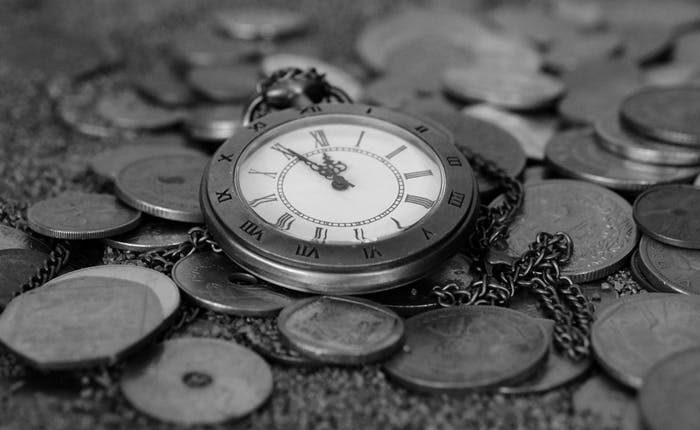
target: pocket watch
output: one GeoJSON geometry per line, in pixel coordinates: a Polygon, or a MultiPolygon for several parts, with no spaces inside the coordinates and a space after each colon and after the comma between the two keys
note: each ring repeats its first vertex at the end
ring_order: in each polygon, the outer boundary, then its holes
{"type": "Polygon", "coordinates": [[[223,144],[214,155],[203,177],[200,202],[207,226],[223,250],[234,262],[268,282],[300,291],[325,294],[363,294],[408,284],[425,276],[456,253],[474,220],[478,205],[478,190],[472,169],[449,135],[436,125],[408,115],[381,108],[359,104],[322,103],[273,112],[251,122],[223,144]]]}

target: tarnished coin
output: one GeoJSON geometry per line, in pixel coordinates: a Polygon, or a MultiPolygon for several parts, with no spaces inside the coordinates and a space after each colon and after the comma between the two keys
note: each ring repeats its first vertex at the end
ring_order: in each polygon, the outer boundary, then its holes
{"type": "Polygon", "coordinates": [[[487,65],[485,67],[473,66],[447,69],[444,73],[443,78],[444,89],[452,96],[464,101],[484,101],[502,107],[515,110],[527,110],[543,108],[549,105],[563,93],[564,88],[562,84],[555,79],[542,74],[531,72],[509,69],[495,70],[487,65]]]}
{"type": "Polygon", "coordinates": [[[442,287],[452,284],[464,289],[469,286],[473,280],[468,259],[463,254],[457,254],[435,272],[420,281],[401,287],[376,293],[364,295],[363,298],[376,302],[404,317],[412,316],[424,312],[439,308],[438,297],[432,290],[437,286],[442,287]]]}
{"type": "Polygon", "coordinates": [[[117,176],[115,184],[115,191],[118,197],[127,204],[141,211],[160,218],[177,221],[196,223],[203,223],[203,218],[199,205],[199,188],[203,172],[208,161],[207,157],[182,155],[167,155],[134,161],[122,169],[117,176]]]}
{"type": "Polygon", "coordinates": [[[292,36],[303,32],[309,27],[309,18],[303,13],[284,9],[255,7],[247,9],[240,8],[226,11],[217,11],[214,17],[215,25],[229,37],[246,40],[269,40],[292,36]]]}
{"type": "Polygon", "coordinates": [[[140,213],[122,204],[113,195],[76,192],[66,192],[55,197],[37,202],[29,207],[27,214],[28,225],[33,230],[40,234],[51,237],[65,239],[89,239],[102,238],[120,234],[136,228],[139,224],[141,217],[140,213]]]}
{"type": "Polygon", "coordinates": [[[217,102],[243,101],[251,97],[255,92],[257,83],[259,79],[256,65],[245,63],[231,65],[224,65],[204,67],[197,67],[190,70],[188,74],[188,81],[193,89],[208,99],[217,102]]]}
{"type": "Polygon", "coordinates": [[[116,180],[117,175],[121,169],[135,161],[156,156],[163,156],[175,154],[187,155],[192,157],[205,156],[204,152],[191,147],[186,146],[186,140],[178,134],[169,134],[161,136],[153,137],[142,137],[134,143],[121,145],[113,149],[108,149],[95,155],[89,162],[90,169],[99,176],[106,180],[112,181],[116,180]]]}
{"type": "Polygon", "coordinates": [[[44,370],[74,369],[114,363],[126,354],[133,351],[154,335],[164,322],[172,316],[179,305],[179,293],[173,281],[165,275],[150,269],[128,265],[98,266],[67,273],[38,288],[25,293],[12,300],[0,317],[0,341],[28,361],[35,367],[44,370]]]}
{"type": "Polygon", "coordinates": [[[640,228],[645,234],[658,241],[677,247],[693,249],[700,249],[700,221],[697,216],[700,211],[700,188],[690,185],[664,185],[649,189],[638,196],[634,203],[634,218],[640,228]]]}
{"type": "Polygon", "coordinates": [[[455,392],[482,389],[490,389],[526,378],[547,359],[548,339],[543,327],[535,320],[519,312],[504,308],[489,306],[460,306],[431,311],[414,316],[406,321],[406,344],[403,350],[383,366],[384,370],[397,381],[419,391],[455,392]]]}
{"type": "Polygon", "coordinates": [[[11,249],[25,249],[39,251],[44,253],[48,253],[51,251],[50,247],[40,240],[35,238],[20,230],[0,224],[0,250],[11,249]]]}
{"type": "Polygon", "coordinates": [[[617,111],[613,111],[603,116],[595,123],[595,131],[600,145],[607,150],[628,159],[644,163],[681,166],[692,166],[700,164],[700,150],[670,144],[633,134],[622,127],[620,123],[617,111]]]}
{"type": "MultiPolygon", "coordinates": [[[[632,215],[632,207],[623,198],[611,191],[591,183],[571,180],[548,180],[525,185],[525,197],[521,213],[516,218],[509,229],[508,246],[508,253],[517,257],[524,253],[540,232],[563,232],[569,234],[575,246],[570,262],[561,268],[562,274],[569,277],[575,282],[586,282],[604,277],[614,272],[625,263],[627,258],[636,246],[638,233],[632,215]]],[[[498,205],[500,198],[491,204],[498,205]]]]}
{"type": "Polygon", "coordinates": [[[217,423],[245,416],[261,406],[271,394],[273,386],[272,372],[266,362],[253,351],[228,341],[203,338],[179,338],[166,341],[154,347],[129,363],[120,381],[120,388],[125,397],[134,407],[148,415],[164,421],[187,425],[217,423]]]}
{"type": "MultiPolygon", "coordinates": [[[[635,251],[630,259],[630,271],[632,279],[644,290],[652,292],[657,292],[657,290],[651,283],[647,278],[642,269],[642,264],[640,256],[638,251],[639,250],[635,251]]],[[[644,241],[646,237],[642,237],[640,244],[644,241]]]]}
{"type": "Polygon", "coordinates": [[[341,68],[337,66],[315,58],[300,55],[279,53],[264,57],[261,64],[262,72],[267,76],[281,69],[294,67],[306,70],[313,68],[319,73],[324,75],[330,84],[338,87],[347,93],[353,100],[361,98],[363,93],[363,87],[356,78],[341,68]]]}
{"type": "Polygon", "coordinates": [[[645,377],[644,382],[639,394],[639,403],[643,421],[650,430],[693,430],[698,428],[698,411],[700,411],[700,348],[693,348],[672,355],[654,366],[645,377]]]}
{"type": "Polygon", "coordinates": [[[697,120],[700,115],[700,86],[685,85],[670,87],[648,87],[632,94],[623,101],[620,108],[620,117],[625,125],[641,134],[675,144],[698,147],[700,143],[700,124],[697,120]]]}
{"type": "Polygon", "coordinates": [[[14,295],[25,282],[29,281],[32,276],[36,274],[39,268],[41,268],[50,255],[40,251],[28,249],[4,249],[0,251],[0,278],[0,308],[6,306],[14,296],[14,295]]]}
{"type": "Polygon", "coordinates": [[[621,386],[603,375],[597,374],[590,378],[584,383],[573,393],[572,400],[574,410],[579,413],[588,413],[594,415],[599,421],[601,428],[616,428],[622,415],[622,411],[629,405],[634,403],[633,393],[629,392],[625,387],[621,386]]]}
{"type": "Polygon", "coordinates": [[[565,37],[558,38],[552,44],[545,55],[544,60],[546,67],[559,73],[565,73],[574,69],[582,62],[594,59],[610,58],[622,48],[622,41],[620,36],[614,33],[606,32],[587,33],[584,38],[579,34],[573,33],[565,37]]]}
{"type": "MultiPolygon", "coordinates": [[[[538,369],[534,375],[523,382],[515,385],[507,385],[499,387],[498,392],[506,394],[526,394],[546,392],[563,386],[579,379],[591,368],[592,361],[588,358],[575,362],[560,353],[552,346],[550,346],[548,356],[542,368],[538,369]]],[[[536,319],[542,325],[548,336],[548,343],[552,344],[554,321],[547,319],[536,319]]]]}
{"type": "Polygon", "coordinates": [[[225,39],[216,35],[208,28],[196,28],[189,32],[179,34],[170,44],[170,53],[176,61],[191,67],[202,66],[212,66],[226,64],[236,64],[243,60],[251,59],[259,53],[257,46],[245,41],[225,39]]]}
{"type": "Polygon", "coordinates": [[[700,294],[700,251],[679,248],[661,243],[646,236],[643,236],[639,246],[639,269],[646,280],[653,286],[653,290],[675,293],[690,294],[700,294]]]}
{"type": "Polygon", "coordinates": [[[620,300],[620,304],[610,306],[598,316],[592,327],[592,346],[597,360],[608,373],[622,383],[636,389],[641,387],[643,379],[652,366],[674,353],[692,347],[700,346],[700,333],[696,328],[700,322],[700,297],[693,295],[686,295],[662,293],[645,293],[620,300]]]}
{"type": "Polygon", "coordinates": [[[104,243],[114,248],[129,251],[142,252],[178,246],[189,239],[188,230],[193,226],[185,224],[167,221],[150,217],[146,219],[143,219],[140,225],[132,231],[116,236],[103,239],[104,243]]]}
{"type": "Polygon", "coordinates": [[[323,362],[344,365],[357,365],[382,360],[396,351],[403,344],[404,326],[402,319],[393,312],[367,300],[352,298],[321,296],[301,300],[283,309],[277,319],[279,330],[286,342],[306,356],[323,362]]]}
{"type": "Polygon", "coordinates": [[[548,117],[530,116],[524,116],[502,110],[488,104],[479,104],[464,108],[461,113],[490,122],[504,129],[517,139],[528,158],[536,160],[543,160],[546,143],[551,139],[555,132],[556,126],[556,120],[548,117]]]}
{"type": "Polygon", "coordinates": [[[120,92],[103,94],[98,101],[96,107],[98,114],[111,123],[116,126],[128,129],[159,129],[172,126],[180,122],[183,116],[181,111],[166,109],[149,103],[142,99],[137,93],[130,91],[124,91],[120,92]]]}
{"type": "Polygon", "coordinates": [[[185,121],[185,127],[189,135],[195,139],[205,141],[213,141],[217,142],[225,140],[232,136],[241,125],[241,119],[243,112],[243,107],[239,105],[214,105],[197,107],[191,111],[185,121]]]}
{"type": "Polygon", "coordinates": [[[255,325],[251,325],[249,330],[246,333],[247,338],[250,342],[251,346],[254,350],[268,359],[281,364],[289,366],[316,367],[323,366],[322,362],[310,358],[303,355],[294,349],[289,347],[280,334],[276,321],[270,318],[257,320],[255,325]]]}
{"type": "MultiPolygon", "coordinates": [[[[457,112],[428,111],[423,114],[434,120],[451,132],[458,147],[462,146],[496,163],[512,177],[517,177],[525,167],[526,161],[526,156],[518,141],[514,136],[497,125],[483,120],[467,116],[457,112]]],[[[487,178],[477,173],[479,192],[483,195],[487,195],[497,189],[499,184],[491,178],[487,178]]]]}
{"type": "Polygon", "coordinates": [[[184,293],[199,305],[217,312],[245,316],[274,316],[283,308],[293,303],[295,297],[287,294],[260,281],[255,277],[245,272],[224,255],[211,252],[199,252],[186,257],[175,264],[172,270],[172,277],[184,293]]]}
{"type": "Polygon", "coordinates": [[[654,185],[670,183],[691,182],[695,177],[700,169],[695,167],[679,167],[655,165],[637,162],[620,157],[600,147],[592,130],[585,129],[569,131],[557,134],[547,145],[545,153],[548,164],[564,176],[586,180],[613,189],[623,191],[641,191],[654,185]]]}

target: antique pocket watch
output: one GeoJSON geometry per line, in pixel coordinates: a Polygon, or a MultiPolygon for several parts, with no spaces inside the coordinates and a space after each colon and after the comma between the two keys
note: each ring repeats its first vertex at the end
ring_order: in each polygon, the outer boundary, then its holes
{"type": "Polygon", "coordinates": [[[289,109],[268,114],[238,132],[218,149],[202,180],[201,204],[207,225],[225,253],[243,268],[271,283],[306,292],[329,294],[362,294],[407,284],[424,276],[456,253],[474,219],[478,204],[478,190],[471,167],[448,135],[431,123],[390,110],[358,104],[316,104],[303,109],[289,109]]]}

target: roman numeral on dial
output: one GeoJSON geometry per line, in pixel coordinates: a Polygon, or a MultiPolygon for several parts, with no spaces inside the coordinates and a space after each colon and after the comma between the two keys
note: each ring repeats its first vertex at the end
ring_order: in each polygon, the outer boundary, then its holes
{"type": "Polygon", "coordinates": [[[432,176],[433,174],[431,170],[422,170],[424,171],[420,171],[405,173],[404,176],[406,180],[410,179],[422,177],[427,176],[432,176]]]}
{"type": "Polygon", "coordinates": [[[325,133],[323,130],[315,130],[310,132],[310,133],[314,139],[315,143],[314,147],[316,148],[321,147],[328,147],[329,143],[325,133]]]}
{"type": "Polygon", "coordinates": [[[397,148],[385,156],[386,159],[390,159],[397,155],[403,151],[407,148],[406,145],[401,145],[401,146],[397,148]]]}
{"type": "Polygon", "coordinates": [[[426,209],[430,209],[434,204],[435,203],[434,201],[427,198],[413,195],[408,194],[404,200],[408,203],[416,204],[425,207],[426,209]]]}
{"type": "Polygon", "coordinates": [[[325,243],[327,239],[328,233],[328,229],[321,227],[316,227],[315,230],[314,236],[312,240],[316,242],[323,243],[325,243]]]}
{"type": "Polygon", "coordinates": [[[276,179],[277,173],[275,172],[269,172],[259,171],[255,169],[251,168],[248,173],[251,174],[258,174],[263,175],[272,179],[276,179]]]}
{"type": "Polygon", "coordinates": [[[263,196],[252,200],[248,202],[248,203],[251,208],[255,208],[255,207],[264,203],[273,202],[277,200],[277,197],[273,194],[268,194],[270,195],[263,196]]]}
{"type": "Polygon", "coordinates": [[[270,148],[279,152],[284,155],[287,160],[291,160],[295,158],[295,156],[291,153],[279,143],[276,143],[271,147],[270,148]]]}
{"type": "Polygon", "coordinates": [[[279,217],[276,223],[276,225],[279,229],[284,230],[288,230],[292,227],[291,226],[295,219],[292,215],[286,212],[284,214],[279,217]]]}

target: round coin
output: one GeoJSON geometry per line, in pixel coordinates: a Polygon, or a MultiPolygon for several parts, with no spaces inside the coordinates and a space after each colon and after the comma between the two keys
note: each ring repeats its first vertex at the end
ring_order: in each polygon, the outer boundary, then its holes
{"type": "Polygon", "coordinates": [[[164,60],[153,60],[146,70],[137,70],[133,72],[132,82],[137,89],[146,97],[161,105],[170,106],[180,106],[185,105],[191,102],[193,98],[191,90],[164,60]]]}
{"type": "MultiPolygon", "coordinates": [[[[614,272],[624,264],[627,258],[636,246],[638,233],[632,215],[632,207],[623,198],[611,191],[594,184],[572,180],[547,180],[539,182],[525,185],[525,196],[521,213],[515,218],[509,230],[508,245],[508,253],[516,258],[522,255],[540,232],[563,232],[569,234],[575,246],[570,262],[561,268],[561,273],[575,282],[586,282],[601,278],[614,272]]],[[[500,198],[491,204],[498,205],[500,198]]]]}
{"type": "Polygon", "coordinates": [[[20,287],[32,277],[44,264],[50,255],[40,251],[28,249],[4,249],[0,251],[0,278],[0,308],[5,307],[12,299],[15,293],[19,291],[20,287]]]}
{"type": "Polygon", "coordinates": [[[55,197],[40,201],[30,206],[27,212],[28,226],[37,233],[54,238],[67,239],[91,239],[108,237],[129,231],[137,227],[141,219],[140,213],[122,204],[113,195],[76,192],[66,192],[55,197]]]}
{"type": "Polygon", "coordinates": [[[104,243],[114,248],[129,251],[142,252],[173,247],[180,245],[189,240],[188,230],[192,226],[186,224],[170,222],[163,220],[153,218],[149,218],[142,221],[140,225],[135,229],[127,233],[121,235],[103,239],[104,243]]]}
{"type": "Polygon", "coordinates": [[[299,12],[282,9],[257,7],[248,9],[241,8],[228,11],[217,11],[214,18],[216,27],[230,37],[245,40],[270,40],[292,36],[303,32],[309,27],[309,20],[307,16],[299,12]]]}
{"type": "Polygon", "coordinates": [[[550,104],[563,93],[564,87],[560,82],[546,75],[504,68],[495,70],[491,67],[468,66],[470,67],[450,68],[445,71],[443,77],[443,85],[448,94],[463,101],[484,101],[504,108],[516,110],[530,110],[543,108],[550,104]]]}
{"type": "Polygon", "coordinates": [[[179,294],[177,288],[170,278],[154,270],[128,265],[100,266],[73,271],[54,279],[43,286],[20,295],[10,302],[0,317],[0,341],[37,368],[44,370],[67,370],[114,363],[126,354],[133,351],[153,336],[174,313],[179,305],[179,294]]]}
{"type": "Polygon", "coordinates": [[[18,229],[0,224],[0,250],[11,249],[25,249],[39,251],[48,254],[51,250],[49,246],[37,239],[18,229]]]}
{"type": "Polygon", "coordinates": [[[382,360],[400,348],[403,343],[404,327],[403,321],[393,312],[367,300],[352,298],[321,296],[301,300],[283,309],[277,319],[279,330],[286,342],[306,356],[323,362],[344,365],[357,365],[382,360]]]}
{"type": "Polygon", "coordinates": [[[681,166],[691,166],[700,164],[700,150],[669,144],[632,134],[621,126],[617,111],[602,116],[595,124],[595,131],[600,145],[607,150],[628,159],[644,163],[681,166]]]}
{"type": "Polygon", "coordinates": [[[216,35],[208,28],[196,28],[189,32],[181,33],[170,43],[170,53],[176,61],[190,67],[219,65],[224,64],[236,64],[243,60],[250,59],[258,54],[258,49],[256,45],[245,41],[225,39],[216,35]]]}
{"type": "Polygon", "coordinates": [[[178,123],[182,120],[182,113],[179,111],[166,109],[149,103],[142,99],[137,93],[130,91],[123,91],[116,93],[111,93],[103,94],[97,103],[96,108],[98,114],[116,126],[128,129],[145,129],[149,130],[160,129],[172,126],[178,123]]]}
{"type": "MultiPolygon", "coordinates": [[[[641,259],[639,254],[639,250],[636,250],[630,259],[630,271],[632,279],[644,290],[652,292],[658,292],[657,290],[647,278],[642,269],[642,264],[641,259]]],[[[645,237],[643,236],[640,242],[640,246],[645,237]]]]}
{"type": "Polygon", "coordinates": [[[217,254],[213,252],[198,252],[186,257],[175,264],[172,270],[172,277],[183,292],[195,302],[201,306],[221,313],[244,316],[274,316],[283,308],[293,303],[294,297],[259,281],[256,277],[245,272],[223,254],[217,254]]]}
{"type": "Polygon", "coordinates": [[[690,294],[700,294],[700,250],[692,250],[679,248],[661,243],[646,236],[643,236],[639,246],[639,268],[645,280],[651,284],[654,290],[673,293],[690,294]]]}
{"type": "Polygon", "coordinates": [[[700,143],[700,124],[697,120],[700,115],[700,87],[688,85],[686,86],[660,87],[647,87],[627,97],[622,103],[620,109],[620,117],[625,125],[641,134],[675,144],[692,146],[697,147],[700,143]]]}
{"type": "Polygon", "coordinates": [[[545,151],[546,158],[549,164],[562,175],[574,178],[578,178],[620,191],[640,191],[654,185],[667,183],[690,182],[695,178],[700,168],[663,166],[641,163],[623,158],[601,148],[597,142],[593,131],[588,129],[569,131],[557,134],[548,144],[545,151]]]}
{"type": "Polygon", "coordinates": [[[700,348],[693,348],[672,355],[654,366],[649,372],[645,379],[639,394],[639,404],[644,423],[651,430],[690,430],[697,429],[697,419],[700,408],[700,348]]]}
{"type": "Polygon", "coordinates": [[[658,241],[677,247],[693,249],[700,249],[700,221],[697,217],[700,210],[700,188],[690,185],[664,185],[649,189],[638,196],[634,203],[634,218],[640,228],[645,234],[658,241]]]}
{"type": "Polygon", "coordinates": [[[192,110],[185,121],[185,127],[189,135],[193,138],[199,140],[220,142],[225,140],[232,136],[241,125],[241,119],[243,112],[242,106],[238,105],[215,105],[213,106],[204,106],[198,107],[192,110]]]}
{"type": "Polygon", "coordinates": [[[146,213],[160,218],[177,221],[196,223],[203,223],[203,218],[199,204],[199,188],[203,172],[208,162],[207,158],[199,156],[177,155],[158,156],[135,161],[123,168],[116,177],[115,190],[118,197],[127,204],[146,213]]]}
{"type": "Polygon", "coordinates": [[[251,346],[254,350],[268,359],[281,364],[289,366],[318,367],[324,364],[320,361],[314,360],[303,355],[291,348],[284,342],[274,319],[260,319],[255,326],[251,326],[251,328],[246,334],[251,346]]]}
{"type": "Polygon", "coordinates": [[[636,389],[641,387],[643,379],[652,366],[674,353],[692,347],[700,346],[700,334],[696,329],[700,323],[700,298],[693,295],[686,295],[659,293],[647,293],[620,300],[620,304],[612,305],[604,310],[597,318],[592,327],[592,346],[596,359],[609,374],[622,383],[636,389]]]}
{"type": "Polygon", "coordinates": [[[163,421],[187,425],[217,423],[245,416],[261,406],[271,394],[273,386],[272,372],[266,362],[255,353],[232,342],[215,339],[199,338],[180,338],[167,341],[152,348],[141,356],[129,363],[120,381],[120,388],[125,397],[134,407],[148,415],[163,421]]]}
{"type": "Polygon", "coordinates": [[[206,67],[197,67],[190,70],[188,74],[188,82],[193,89],[208,99],[217,102],[244,101],[249,98],[255,93],[256,87],[258,80],[258,67],[252,64],[243,63],[241,64],[212,66],[206,67]]]}
{"type": "Polygon", "coordinates": [[[622,40],[617,34],[606,32],[597,32],[593,33],[588,33],[583,37],[578,33],[567,34],[566,37],[559,38],[554,41],[546,53],[544,60],[546,67],[558,73],[565,73],[574,69],[583,62],[598,59],[610,58],[619,51],[622,46],[622,40]]]}
{"type": "Polygon", "coordinates": [[[406,344],[403,350],[383,366],[385,371],[398,382],[420,391],[454,392],[493,388],[497,386],[514,382],[530,375],[547,358],[548,340],[545,331],[537,321],[519,312],[504,308],[489,306],[460,306],[426,312],[406,320],[406,344]]]}

